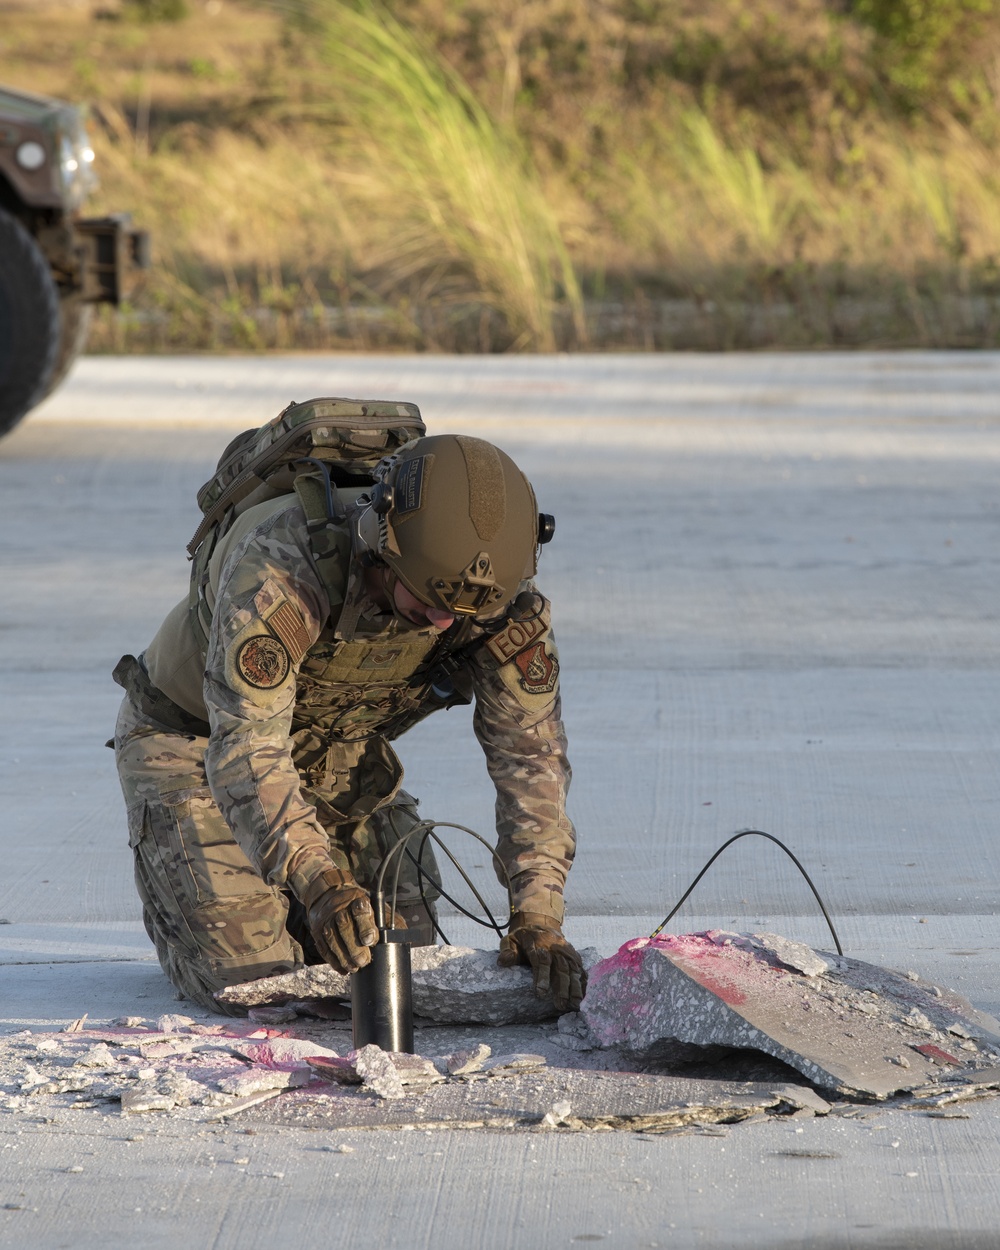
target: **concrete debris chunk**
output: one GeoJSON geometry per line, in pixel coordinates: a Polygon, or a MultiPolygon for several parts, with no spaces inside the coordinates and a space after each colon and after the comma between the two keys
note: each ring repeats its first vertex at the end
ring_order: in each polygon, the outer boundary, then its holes
{"type": "Polygon", "coordinates": [[[326,964],[306,966],[293,972],[226,987],[215,994],[217,1000],[227,1004],[251,1007],[274,1005],[283,1006],[293,1001],[301,1000],[350,997],[350,982],[348,977],[338,973],[326,964]]]}
{"type": "MultiPolygon", "coordinates": [[[[767,932],[750,934],[751,943],[771,955],[787,968],[799,972],[808,977],[822,976],[830,970],[832,964],[807,945],[767,932]]],[[[836,956],[832,963],[836,965],[836,956]]]]}
{"type": "Polygon", "coordinates": [[[591,971],[589,988],[580,1012],[596,1045],[619,1048],[634,1059],[653,1063],[693,1057],[691,1051],[723,1047],[757,1050],[790,1064],[816,1085],[843,1093],[882,1098],[923,1087],[943,1077],[945,1067],[971,1075],[986,1063],[986,1056],[963,1051],[961,1060],[941,1044],[949,1041],[948,1029],[957,1023],[982,1045],[1000,1047],[1000,1023],[977,1010],[957,994],[857,960],[817,954],[828,970],[822,975],[792,971],[770,934],[765,944],[752,935],[711,932],[634,939],[591,971]],[[915,1046],[914,1029],[936,1039],[915,1046]],[[897,1063],[901,1052],[910,1058],[909,1068],[897,1063]]]}
{"type": "Polygon", "coordinates": [[[553,1104],[540,1121],[540,1127],[547,1128],[557,1127],[567,1122],[571,1116],[572,1112],[571,1103],[567,1100],[562,1100],[553,1104]]]}
{"type": "Polygon", "coordinates": [[[377,1045],[369,1044],[351,1053],[355,1068],[362,1081],[363,1086],[383,1099],[402,1098],[405,1094],[400,1076],[388,1053],[383,1051],[377,1045]]]}
{"type": "Polygon", "coordinates": [[[60,1044],[54,1038],[44,1038],[38,1042],[35,1048],[37,1052],[44,1054],[56,1053],[61,1050],[60,1044]]]}
{"type": "Polygon", "coordinates": [[[123,1016],[118,1018],[113,1022],[116,1026],[130,1029],[137,1028],[142,1028],[146,1026],[146,1022],[145,1018],[137,1016],[123,1016]]]}
{"type": "Polygon", "coordinates": [[[311,1057],[338,1058],[337,1052],[309,1040],[285,1037],[278,1037],[260,1041],[231,1041],[228,1047],[233,1053],[242,1055],[256,1065],[285,1070],[301,1070],[307,1068],[307,1059],[311,1057]]]}
{"type": "Polygon", "coordinates": [[[121,1112],[122,1116],[154,1111],[168,1111],[177,1105],[175,1099],[167,1095],[160,1094],[156,1089],[145,1088],[125,1092],[122,1096],[121,1103],[121,1112]]]}
{"type": "MultiPolygon", "coordinates": [[[[539,999],[534,995],[532,970],[520,966],[501,970],[497,965],[497,952],[456,946],[432,946],[411,948],[414,1012],[419,1016],[442,1023],[533,1024],[557,1016],[550,1000],[539,999]]],[[[350,981],[323,964],[274,977],[225,988],[215,995],[220,1002],[251,1007],[286,1004],[311,999],[341,998],[350,997],[350,981]]],[[[587,969],[599,960],[598,952],[591,947],[580,952],[587,969]]]]}
{"type": "Polygon", "coordinates": [[[325,1080],[341,1084],[360,1084],[361,1080],[352,1058],[349,1056],[330,1058],[319,1056],[310,1056],[306,1060],[309,1067],[325,1080]]]}
{"type": "Polygon", "coordinates": [[[243,1098],[266,1090],[279,1090],[302,1087],[308,1082],[310,1074],[308,1069],[292,1071],[255,1066],[245,1071],[239,1072],[220,1079],[217,1083],[220,1091],[243,1098]]]}
{"type": "Polygon", "coordinates": [[[536,1071],[547,1066],[547,1059],[543,1056],[534,1054],[515,1053],[496,1056],[483,1065],[482,1071],[492,1076],[500,1076],[513,1075],[529,1071],[536,1071]]]}
{"type": "Polygon", "coordinates": [[[293,1006],[259,1006],[249,1008],[247,1015],[251,1021],[263,1024],[276,1024],[291,1023],[298,1019],[299,1013],[293,1006]]]}
{"type": "Polygon", "coordinates": [[[157,1075],[156,1088],[159,1093],[173,1098],[176,1105],[184,1106],[201,1104],[211,1093],[205,1085],[175,1070],[169,1069],[157,1075]]]}
{"type": "Polygon", "coordinates": [[[416,1055],[382,1051],[378,1046],[370,1044],[341,1057],[309,1056],[308,1065],[325,1079],[341,1084],[360,1085],[383,1098],[398,1098],[407,1093],[416,1093],[445,1079],[432,1060],[416,1055]]]}
{"type": "Polygon", "coordinates": [[[826,1115],[832,1110],[831,1105],[813,1090],[808,1087],[799,1085],[784,1085],[773,1088],[771,1092],[783,1102],[798,1110],[810,1112],[817,1115],[826,1115]]]}
{"type": "Polygon", "coordinates": [[[19,1083],[19,1088],[23,1091],[27,1091],[43,1083],[47,1080],[32,1064],[26,1064],[23,1070],[19,1083]]]}
{"type": "Polygon", "coordinates": [[[91,1047],[73,1062],[75,1067],[96,1068],[104,1070],[117,1067],[115,1059],[106,1043],[102,1042],[91,1047]]]}
{"type": "Polygon", "coordinates": [[[168,1034],[187,1031],[188,1027],[195,1024],[195,1020],[188,1016],[177,1014],[165,1014],[158,1018],[156,1024],[158,1031],[168,1034]]]}
{"type": "Polygon", "coordinates": [[[479,1071],[492,1054],[491,1047],[481,1042],[474,1047],[460,1050],[444,1058],[444,1065],[447,1072],[454,1076],[462,1076],[479,1071]]]}
{"type": "Polygon", "coordinates": [[[389,1057],[403,1086],[421,1089],[444,1080],[444,1076],[438,1069],[432,1060],[416,1055],[389,1052],[389,1057]]]}
{"type": "Polygon", "coordinates": [[[558,1020],[556,1033],[549,1040],[563,1049],[581,1052],[586,1052],[595,1049],[595,1045],[590,1036],[589,1030],[585,1021],[579,1012],[571,1012],[561,1015],[558,1020]]]}
{"type": "MultiPolygon", "coordinates": [[[[913,1008],[902,1021],[914,1029],[932,1033],[935,1031],[933,1026],[927,1016],[916,1008],[913,1008]]],[[[953,1026],[949,1026],[948,1032],[951,1032],[953,1026]]]]}

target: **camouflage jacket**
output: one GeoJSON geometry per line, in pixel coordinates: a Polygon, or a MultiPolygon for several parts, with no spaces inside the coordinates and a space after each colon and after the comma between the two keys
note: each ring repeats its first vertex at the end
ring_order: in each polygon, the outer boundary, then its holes
{"type": "Polygon", "coordinates": [[[187,711],[209,721],[212,730],[205,759],[211,791],[239,843],[270,884],[288,884],[298,895],[331,852],[315,806],[303,796],[300,781],[323,798],[324,821],[360,820],[397,794],[403,771],[388,742],[438,709],[475,701],[473,724],[496,789],[497,852],[511,879],[514,907],[563,919],[563,886],[573,858],[576,835],[564,809],[570,774],[560,707],[558,657],[550,626],[548,602],[535,591],[535,608],[522,619],[500,618],[492,628],[461,620],[446,636],[433,629],[408,628],[369,599],[362,569],[350,553],[349,517],[318,539],[294,494],[253,508],[227,534],[212,561],[213,573],[195,612],[184,601],[170,615],[144,656],[154,684],[187,711]]]}

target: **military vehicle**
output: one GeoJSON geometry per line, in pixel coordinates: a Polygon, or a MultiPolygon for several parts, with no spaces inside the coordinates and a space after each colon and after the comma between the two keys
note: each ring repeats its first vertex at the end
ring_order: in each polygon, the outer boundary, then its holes
{"type": "Polygon", "coordinates": [[[5,434],[60,383],[85,343],[94,303],[118,304],[127,293],[139,269],[148,266],[148,234],[132,228],[127,213],[89,219],[80,215],[84,202],[97,184],[93,166],[94,154],[88,138],[81,108],[56,100],[0,86],[0,435],[5,434]]]}

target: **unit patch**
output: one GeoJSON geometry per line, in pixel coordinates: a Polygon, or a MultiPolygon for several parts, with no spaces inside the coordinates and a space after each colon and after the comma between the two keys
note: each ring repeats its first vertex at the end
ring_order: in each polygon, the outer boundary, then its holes
{"type": "Polygon", "coordinates": [[[523,620],[512,620],[504,629],[486,640],[486,647],[501,666],[511,660],[527,647],[545,631],[546,625],[540,615],[523,620]]]}
{"type": "Polygon", "coordinates": [[[249,685],[259,689],[272,689],[281,685],[289,673],[291,664],[289,654],[282,642],[270,635],[257,635],[246,640],[239,647],[236,658],[236,666],[240,675],[249,685]]]}
{"type": "Polygon", "coordinates": [[[559,663],[556,657],[548,653],[544,642],[538,642],[518,654],[514,661],[521,674],[519,684],[530,695],[540,695],[549,693],[554,690],[558,680],[559,663]]]}

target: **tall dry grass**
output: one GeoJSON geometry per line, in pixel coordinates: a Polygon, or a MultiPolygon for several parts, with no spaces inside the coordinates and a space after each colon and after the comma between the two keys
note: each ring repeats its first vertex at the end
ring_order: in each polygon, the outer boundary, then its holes
{"type": "MultiPolygon", "coordinates": [[[[157,266],[135,307],[102,319],[94,342],[110,348],[400,347],[493,350],[593,346],[732,346],[870,343],[981,345],[1000,343],[1000,164],[992,131],[942,115],[909,125],[871,113],[817,135],[816,152],[764,114],[712,107],[681,93],[663,96],[657,109],[616,115],[606,99],[592,102],[603,136],[582,158],[579,133],[563,149],[528,147],[511,123],[525,112],[506,85],[491,110],[430,43],[372,3],[310,0],[311,30],[282,49],[277,41],[261,50],[266,63],[229,76],[232,110],[213,125],[156,121],[169,68],[136,74],[138,112],[111,96],[100,102],[96,143],[104,187],[99,208],[132,207],[156,239],[157,266]]],[[[154,52],[129,31],[139,65],[154,65],[154,52]]],[[[171,62],[178,65],[183,29],[172,29],[171,62]]],[[[213,100],[222,100],[224,77],[215,76],[213,100]]]]}
{"type": "Polygon", "coordinates": [[[478,300],[496,309],[511,326],[514,348],[554,348],[553,315],[557,296],[571,309],[579,337],[585,336],[579,286],[555,218],[524,149],[511,128],[493,119],[459,76],[416,35],[374,4],[349,5],[338,0],[322,0],[312,5],[311,18],[322,34],[322,55],[330,72],[320,104],[337,130],[337,155],[351,167],[351,192],[392,227],[378,254],[379,267],[391,275],[386,291],[430,282],[447,298],[467,301],[469,277],[478,300]]]}

